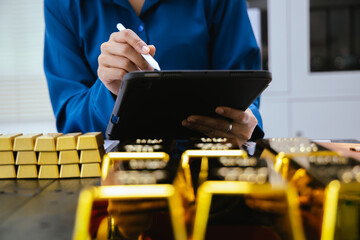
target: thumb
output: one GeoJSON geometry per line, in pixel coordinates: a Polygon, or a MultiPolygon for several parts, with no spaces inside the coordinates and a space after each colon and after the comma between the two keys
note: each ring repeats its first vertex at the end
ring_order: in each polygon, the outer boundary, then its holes
{"type": "Polygon", "coordinates": [[[154,45],[148,45],[149,49],[150,49],[149,53],[151,56],[155,56],[156,49],[154,45]]]}

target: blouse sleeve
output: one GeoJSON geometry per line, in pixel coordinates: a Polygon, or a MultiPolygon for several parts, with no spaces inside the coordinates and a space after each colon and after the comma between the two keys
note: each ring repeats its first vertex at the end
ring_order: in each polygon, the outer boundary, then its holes
{"type": "Polygon", "coordinates": [[[59,132],[81,132],[98,131],[105,132],[106,126],[109,120],[114,104],[114,98],[98,78],[96,73],[92,71],[85,57],[81,40],[78,33],[78,28],[75,14],[71,12],[77,7],[71,6],[71,2],[75,1],[67,1],[45,0],[44,5],[45,27],[44,70],[47,80],[51,102],[56,119],[56,124],[59,132]]]}

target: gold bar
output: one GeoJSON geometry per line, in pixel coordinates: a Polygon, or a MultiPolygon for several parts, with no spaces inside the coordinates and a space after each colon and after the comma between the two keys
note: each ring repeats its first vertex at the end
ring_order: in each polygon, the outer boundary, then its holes
{"type": "Polygon", "coordinates": [[[15,166],[13,165],[1,165],[0,168],[0,179],[16,178],[15,166]]]}
{"type": "Polygon", "coordinates": [[[39,151],[38,161],[38,165],[57,165],[58,163],[58,155],[56,151],[51,152],[45,151],[41,151],[40,153],[39,151]]]}
{"type": "Polygon", "coordinates": [[[14,158],[14,152],[12,151],[0,151],[0,165],[16,164],[15,163],[14,158]]]}
{"type": "Polygon", "coordinates": [[[79,157],[78,151],[76,150],[62,150],[64,151],[60,151],[59,156],[59,160],[58,164],[74,164],[74,163],[78,164],[80,162],[79,157]]]}
{"type": "Polygon", "coordinates": [[[58,165],[41,165],[39,170],[39,174],[38,178],[41,179],[55,179],[59,178],[59,172],[58,165]]]}
{"type": "Polygon", "coordinates": [[[56,151],[56,141],[58,137],[62,135],[62,133],[49,133],[47,134],[46,134],[37,138],[36,141],[34,150],[37,151],[56,151]]]}
{"type": "Polygon", "coordinates": [[[60,172],[60,178],[73,178],[80,177],[79,165],[77,164],[68,164],[64,165],[61,165],[60,172]]]}
{"type": "Polygon", "coordinates": [[[23,134],[19,133],[15,133],[11,134],[5,134],[1,136],[0,137],[0,151],[11,151],[13,150],[13,146],[15,137],[21,136],[23,134]]]}
{"type": "Polygon", "coordinates": [[[59,136],[57,139],[57,143],[56,148],[58,151],[67,150],[75,150],[77,147],[77,141],[79,136],[83,134],[80,132],[76,133],[69,133],[62,136],[59,136]]]}
{"type": "Polygon", "coordinates": [[[100,163],[105,152],[104,148],[103,147],[99,149],[86,150],[82,150],[80,154],[80,163],[100,163]]]}
{"type": "Polygon", "coordinates": [[[98,163],[88,163],[86,164],[82,164],[81,167],[81,171],[80,176],[81,178],[90,177],[100,177],[101,175],[100,164],[98,163]]]}
{"type": "Polygon", "coordinates": [[[18,168],[17,174],[17,178],[37,178],[37,165],[19,165],[18,168]]]}
{"type": "Polygon", "coordinates": [[[28,165],[37,164],[37,162],[36,153],[33,151],[19,151],[17,152],[16,161],[15,165],[28,165]]]}
{"type": "Polygon", "coordinates": [[[77,148],[79,150],[97,149],[103,147],[104,141],[103,136],[101,132],[89,132],[78,137],[77,148]]]}
{"type": "Polygon", "coordinates": [[[13,151],[25,151],[34,150],[34,146],[35,144],[36,138],[42,135],[42,133],[30,133],[32,134],[27,134],[20,136],[16,137],[14,141],[13,151]]]}

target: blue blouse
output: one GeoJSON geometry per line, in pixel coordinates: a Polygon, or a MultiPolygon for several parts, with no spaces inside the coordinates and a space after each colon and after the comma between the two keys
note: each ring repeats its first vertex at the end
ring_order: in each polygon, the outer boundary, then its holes
{"type": "MultiPolygon", "coordinates": [[[[56,118],[57,130],[64,133],[79,131],[83,132],[98,131],[105,132],[114,104],[114,98],[97,76],[98,60],[100,53],[100,45],[108,40],[112,32],[117,31],[116,24],[121,23],[127,28],[131,29],[137,34],[148,44],[156,45],[156,53],[155,58],[163,70],[236,69],[260,69],[260,52],[253,34],[247,13],[246,5],[244,0],[146,0],[139,17],[135,12],[127,0],[44,0],[45,28],[44,68],[47,79],[51,101],[56,118]]],[[[259,121],[257,129],[261,136],[263,132],[258,130],[263,127],[259,110],[259,98],[249,107],[259,121]]]]}

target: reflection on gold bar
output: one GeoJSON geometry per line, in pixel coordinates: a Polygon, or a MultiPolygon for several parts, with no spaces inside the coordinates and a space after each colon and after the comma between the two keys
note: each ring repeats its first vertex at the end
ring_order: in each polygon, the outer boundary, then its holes
{"type": "Polygon", "coordinates": [[[37,164],[36,153],[33,151],[19,151],[18,153],[17,151],[16,161],[16,165],[22,165],[37,164]]]}
{"type": "Polygon", "coordinates": [[[16,178],[15,166],[13,165],[0,165],[0,179],[15,178],[16,178]]]}
{"type": "Polygon", "coordinates": [[[101,147],[103,147],[104,141],[103,137],[101,132],[89,132],[78,137],[77,149],[79,150],[92,149],[97,149],[101,147]]]}
{"type": "Polygon", "coordinates": [[[37,166],[35,165],[19,165],[18,168],[17,174],[17,178],[37,178],[37,166]]]}
{"type": "Polygon", "coordinates": [[[48,133],[48,134],[41,136],[36,139],[36,142],[34,150],[37,151],[56,151],[56,138],[62,135],[62,133],[48,133]]]}
{"type": "Polygon", "coordinates": [[[58,157],[57,152],[53,151],[55,152],[40,151],[42,152],[39,152],[38,161],[38,165],[43,165],[50,164],[57,165],[58,163],[58,157]]]}
{"type": "Polygon", "coordinates": [[[58,151],[67,150],[75,150],[77,146],[77,142],[78,138],[82,133],[78,132],[79,133],[69,133],[62,136],[59,136],[57,139],[57,145],[56,147],[58,151]]]}
{"type": "Polygon", "coordinates": [[[80,163],[100,163],[105,152],[104,148],[99,148],[101,149],[91,150],[82,150],[80,156],[80,163]]]}
{"type": "Polygon", "coordinates": [[[59,174],[58,165],[41,165],[39,170],[39,174],[38,178],[41,179],[54,179],[59,178],[59,174]]]}
{"type": "Polygon", "coordinates": [[[81,168],[81,172],[80,176],[81,178],[90,177],[100,177],[101,173],[100,168],[100,164],[98,163],[89,163],[85,164],[82,164],[81,168]]]}
{"type": "Polygon", "coordinates": [[[15,138],[14,143],[13,151],[25,151],[34,150],[34,146],[35,144],[36,138],[42,135],[41,133],[34,133],[30,134],[26,134],[15,138]]]}
{"type": "Polygon", "coordinates": [[[76,150],[63,150],[65,151],[60,151],[59,156],[59,160],[58,164],[70,164],[79,163],[79,158],[78,151],[76,150]]]}
{"type": "Polygon", "coordinates": [[[19,133],[14,133],[16,134],[7,134],[0,136],[0,151],[11,151],[13,150],[13,146],[15,137],[21,136],[23,134],[19,133]]]}
{"type": "Polygon", "coordinates": [[[60,178],[69,178],[80,177],[79,165],[77,164],[69,164],[65,165],[61,165],[60,172],[60,178]]]}
{"type": "Polygon", "coordinates": [[[0,151],[0,165],[15,164],[14,157],[14,153],[11,151],[0,151]]]}

